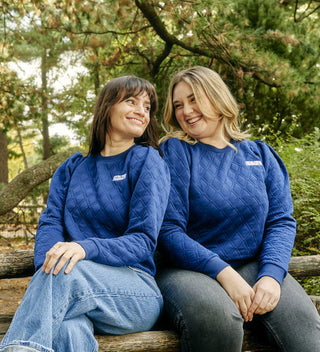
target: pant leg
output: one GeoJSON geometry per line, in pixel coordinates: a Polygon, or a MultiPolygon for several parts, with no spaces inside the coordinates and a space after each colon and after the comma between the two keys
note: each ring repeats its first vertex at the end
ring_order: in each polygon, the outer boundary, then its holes
{"type": "Polygon", "coordinates": [[[200,273],[174,268],[167,268],[160,271],[156,278],[158,284],[163,296],[165,312],[169,319],[181,336],[181,351],[206,352],[240,352],[242,348],[243,334],[243,320],[236,306],[219,283],[206,275],[200,273]]]}
{"type": "MultiPolygon", "coordinates": [[[[276,344],[280,351],[291,352],[320,352],[320,317],[314,305],[299,283],[288,273],[281,286],[281,296],[278,304],[273,311],[262,315],[255,315],[253,323],[258,320],[259,326],[263,326],[266,330],[267,335],[271,338],[272,342],[276,344]]],[[[254,285],[258,272],[258,262],[253,262],[238,269],[238,271],[246,280],[250,285],[254,285]]]]}
{"type": "MultiPolygon", "coordinates": [[[[150,329],[158,318],[162,305],[162,298],[159,290],[153,278],[146,273],[127,267],[112,267],[88,261],[79,261],[70,273],[66,274],[62,271],[57,275],[47,275],[39,269],[32,279],[25,295],[15,315],[11,325],[0,346],[0,350],[5,352],[8,345],[20,346],[24,345],[37,351],[52,352],[52,346],[55,340],[60,338],[59,333],[63,321],[70,320],[80,317],[84,314],[92,320],[96,328],[101,332],[115,334],[121,334],[135,332],[150,329]]],[[[86,337],[82,342],[82,336],[79,332],[76,337],[76,341],[86,343],[86,337]]],[[[64,352],[71,350],[70,346],[65,345],[64,352]]]]}
{"type": "Polygon", "coordinates": [[[72,319],[64,320],[61,325],[58,334],[59,338],[55,339],[53,342],[53,348],[55,352],[66,352],[66,346],[69,346],[69,352],[78,352],[82,351],[89,352],[98,352],[98,344],[94,337],[94,333],[93,324],[91,320],[85,315],[80,316],[72,319]],[[79,334],[81,335],[81,339],[78,339],[79,334]]]}

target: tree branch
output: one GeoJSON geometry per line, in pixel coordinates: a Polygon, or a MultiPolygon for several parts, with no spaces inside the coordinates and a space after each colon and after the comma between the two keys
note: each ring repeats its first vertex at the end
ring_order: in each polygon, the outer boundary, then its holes
{"type": "MultiPolygon", "coordinates": [[[[314,0],[310,0],[307,6],[307,7],[300,16],[299,18],[297,17],[298,7],[299,0],[296,0],[295,4],[294,15],[294,22],[301,22],[306,18],[310,16],[319,9],[320,9],[320,5],[319,4],[316,8],[312,10],[308,13],[307,12],[310,8],[311,4],[313,1],[314,0]]],[[[314,1],[317,2],[319,1],[314,1]]]]}
{"type": "Polygon", "coordinates": [[[273,87],[278,88],[282,86],[275,83],[271,83],[262,78],[258,73],[253,73],[252,77],[266,85],[270,87],[273,87]]]}
{"type": "MultiPolygon", "coordinates": [[[[231,57],[231,56],[224,46],[222,51],[220,42],[219,45],[219,50],[226,55],[213,55],[215,54],[213,50],[207,50],[204,48],[190,46],[183,42],[167,31],[165,24],[161,20],[154,9],[152,5],[146,0],[135,0],[136,6],[140,9],[155,31],[160,37],[164,41],[170,46],[176,45],[192,53],[211,58],[215,57],[219,61],[224,63],[230,67],[242,67],[244,71],[251,71],[253,70],[243,64],[234,62],[231,57]]],[[[274,82],[270,82],[262,78],[259,73],[255,72],[253,76],[256,79],[271,87],[280,87],[274,82]]]]}
{"type": "Polygon", "coordinates": [[[173,45],[170,43],[166,42],[165,47],[161,54],[158,56],[153,65],[152,74],[154,76],[159,72],[160,66],[163,61],[164,61],[166,57],[168,57],[171,51],[173,45]]]}
{"type": "MultiPolygon", "coordinates": [[[[91,30],[83,31],[73,31],[69,29],[63,28],[62,29],[69,33],[76,35],[84,34],[85,35],[89,35],[93,34],[98,35],[110,34],[117,35],[126,35],[135,34],[140,32],[151,27],[150,25],[139,28],[138,30],[133,31],[120,32],[111,30],[101,31],[102,32],[96,31],[89,31],[91,30]]],[[[60,30],[56,28],[46,27],[45,28],[45,29],[50,30],[60,30]]]]}
{"type": "MultiPolygon", "coordinates": [[[[175,45],[179,46],[184,49],[193,53],[208,57],[212,57],[212,52],[202,48],[190,46],[181,41],[173,35],[168,32],[164,23],[160,19],[153,7],[148,1],[142,0],[134,0],[137,6],[148,20],[153,28],[160,37],[164,41],[172,46],[175,45]]],[[[227,64],[231,63],[222,58],[218,58],[227,64]]]]}
{"type": "Polygon", "coordinates": [[[0,193],[0,216],[6,214],[11,210],[33,190],[37,186],[52,177],[53,174],[59,165],[63,162],[70,156],[74,153],[74,150],[70,150],[55,155],[36,165],[24,171],[15,177],[0,193]]]}

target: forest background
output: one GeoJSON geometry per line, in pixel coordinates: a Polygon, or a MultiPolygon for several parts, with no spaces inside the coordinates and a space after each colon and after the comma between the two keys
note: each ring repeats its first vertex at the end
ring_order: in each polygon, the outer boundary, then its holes
{"type": "MultiPolygon", "coordinates": [[[[0,7],[0,203],[0,222],[2,240],[7,232],[21,230],[25,235],[24,241],[32,243],[39,215],[45,206],[50,178],[57,166],[76,150],[85,151],[88,145],[88,134],[96,96],[109,79],[126,74],[132,74],[149,79],[155,86],[160,99],[159,123],[170,77],[174,72],[195,65],[207,66],[219,72],[239,102],[242,127],[250,131],[253,139],[263,139],[274,147],[283,159],[289,171],[298,229],[293,255],[319,254],[320,244],[320,0],[188,0],[184,1],[126,0],[0,0],[0,7]],[[57,124],[73,135],[73,139],[50,132],[57,124]],[[19,67],[26,67],[24,76],[18,75],[19,67]]],[[[320,287],[311,279],[303,282],[310,294],[320,294],[320,287]]]]}

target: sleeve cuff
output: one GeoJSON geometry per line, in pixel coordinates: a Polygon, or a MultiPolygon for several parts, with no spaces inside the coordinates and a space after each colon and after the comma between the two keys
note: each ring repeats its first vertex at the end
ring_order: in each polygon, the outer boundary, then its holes
{"type": "Polygon", "coordinates": [[[261,267],[257,278],[257,282],[261,277],[265,276],[269,276],[273,278],[277,281],[278,281],[281,286],[283,280],[287,273],[284,269],[274,264],[269,264],[271,263],[267,264],[266,264],[261,267]]]}
{"type": "Polygon", "coordinates": [[[92,260],[98,256],[98,248],[95,242],[89,239],[86,240],[76,241],[75,242],[82,246],[85,251],[86,254],[85,257],[86,260],[92,260]]]}
{"type": "Polygon", "coordinates": [[[212,258],[211,258],[206,265],[203,272],[212,278],[216,279],[216,277],[220,272],[222,270],[226,267],[230,265],[227,263],[217,256],[212,258]]]}

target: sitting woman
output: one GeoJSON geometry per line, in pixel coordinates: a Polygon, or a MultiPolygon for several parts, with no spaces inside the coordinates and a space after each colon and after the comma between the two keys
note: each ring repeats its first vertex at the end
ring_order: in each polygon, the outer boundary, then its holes
{"type": "Polygon", "coordinates": [[[74,154],[58,168],[52,179],[47,207],[40,217],[35,246],[35,264],[36,272],[16,313],[10,327],[1,344],[0,350],[4,352],[13,351],[71,352],[98,351],[98,344],[94,337],[94,331],[105,334],[126,334],[150,329],[157,320],[163,305],[162,297],[154,279],[155,269],[153,257],[158,235],[165,211],[169,193],[169,172],[159,152],[157,141],[157,126],[155,115],[157,108],[157,96],[154,88],[148,81],[132,76],[124,76],[110,81],[101,92],[98,98],[91,130],[89,154],[84,158],[80,153],[74,154]]]}
{"type": "Polygon", "coordinates": [[[181,335],[182,351],[207,352],[240,352],[242,348],[244,322],[252,326],[256,325],[265,330],[280,351],[297,352],[320,352],[320,319],[317,311],[303,289],[287,272],[296,231],[288,174],[283,163],[275,151],[262,141],[249,141],[238,126],[238,106],[228,88],[217,73],[205,67],[194,67],[178,73],[172,80],[166,104],[164,120],[169,127],[166,139],[162,146],[171,174],[171,188],[168,206],[159,238],[159,248],[171,259],[171,265],[161,270],[157,276],[157,282],[164,297],[165,311],[181,335]]]}

